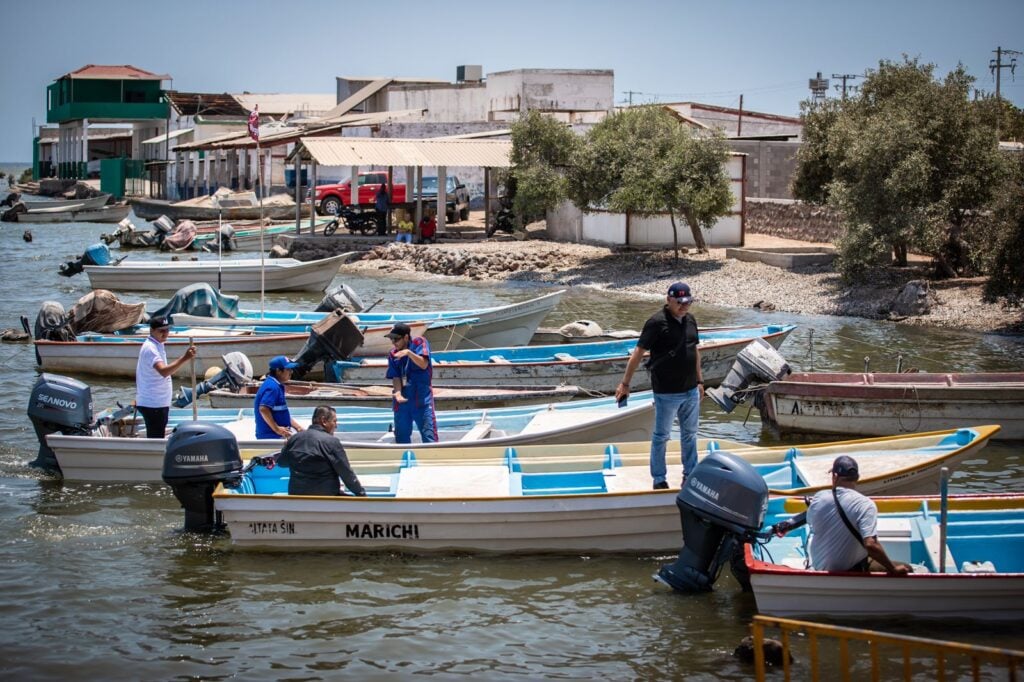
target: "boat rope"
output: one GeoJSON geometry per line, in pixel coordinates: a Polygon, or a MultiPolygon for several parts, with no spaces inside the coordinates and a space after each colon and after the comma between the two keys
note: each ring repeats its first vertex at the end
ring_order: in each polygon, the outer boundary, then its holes
{"type": "Polygon", "coordinates": [[[945,362],[927,356],[906,351],[896,351],[888,352],[882,351],[874,344],[861,340],[835,333],[831,334],[832,338],[840,339],[869,347],[874,351],[880,355],[897,361],[899,369],[902,369],[902,357],[914,357],[941,366],[945,362]]]}
{"type": "Polygon", "coordinates": [[[917,413],[917,422],[915,426],[909,429],[904,426],[903,422],[902,405],[896,411],[896,418],[901,432],[915,432],[919,430],[923,419],[923,414],[918,390],[916,385],[911,384],[908,386],[904,386],[902,399],[906,400],[908,390],[912,390],[916,401],[917,413]]]}

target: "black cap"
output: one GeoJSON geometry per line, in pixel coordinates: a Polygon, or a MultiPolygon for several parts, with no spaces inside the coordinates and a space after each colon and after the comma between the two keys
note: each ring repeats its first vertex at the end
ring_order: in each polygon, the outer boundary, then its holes
{"type": "Polygon", "coordinates": [[[150,328],[153,329],[166,328],[170,326],[170,324],[167,318],[162,316],[155,316],[150,319],[149,324],[150,328]]]}
{"type": "Polygon", "coordinates": [[[857,462],[851,457],[844,455],[840,455],[834,461],[830,472],[840,477],[855,480],[859,479],[859,470],[857,462]]]}
{"type": "Polygon", "coordinates": [[[393,327],[389,333],[386,336],[393,339],[398,339],[411,334],[411,328],[406,324],[402,322],[398,322],[393,327]]]}

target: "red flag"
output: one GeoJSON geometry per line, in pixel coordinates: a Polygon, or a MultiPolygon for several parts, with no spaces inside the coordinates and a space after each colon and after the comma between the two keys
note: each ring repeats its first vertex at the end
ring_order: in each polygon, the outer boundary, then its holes
{"type": "Polygon", "coordinates": [[[258,142],[259,140],[259,122],[258,105],[256,105],[254,109],[250,114],[248,120],[248,133],[251,138],[258,142]]]}

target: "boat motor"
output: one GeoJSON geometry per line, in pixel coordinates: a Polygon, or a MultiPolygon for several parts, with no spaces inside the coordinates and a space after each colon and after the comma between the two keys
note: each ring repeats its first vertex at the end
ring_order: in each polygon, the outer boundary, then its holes
{"type": "Polygon", "coordinates": [[[782,379],[791,373],[790,367],[783,356],[769,343],[759,337],[739,351],[737,358],[727,375],[719,387],[708,389],[706,393],[713,401],[727,413],[731,413],[736,406],[744,402],[751,391],[749,387],[752,381],[767,383],[782,379]]]}
{"type": "Polygon", "coordinates": [[[188,422],[179,425],[168,439],[163,464],[162,479],[169,486],[185,511],[185,531],[210,532],[223,527],[216,517],[212,494],[219,483],[235,485],[242,478],[243,464],[237,441],[231,431],[219,425],[205,422],[188,422]]]}
{"type": "Polygon", "coordinates": [[[61,471],[54,453],[46,442],[46,436],[53,433],[59,433],[65,435],[89,435],[92,429],[93,409],[90,386],[75,379],[59,375],[43,373],[33,387],[28,408],[28,416],[34,428],[39,444],[38,457],[29,465],[51,471],[61,471]]]}
{"type": "Polygon", "coordinates": [[[677,560],[672,564],[663,566],[654,578],[679,592],[707,591],[711,589],[724,563],[728,561],[739,543],[759,538],[768,503],[768,487],[763,477],[745,460],[728,452],[716,451],[704,458],[687,478],[676,499],[680,515],[684,543],[677,560]]]}
{"type": "Polygon", "coordinates": [[[215,253],[219,251],[228,252],[237,249],[237,243],[235,237],[235,230],[229,222],[218,227],[216,238],[205,242],[202,247],[204,251],[215,253]]]}
{"type": "Polygon", "coordinates": [[[309,337],[304,346],[292,360],[300,365],[294,370],[293,377],[300,380],[318,362],[323,361],[326,365],[334,361],[347,360],[363,343],[363,334],[353,320],[341,310],[335,310],[323,319],[312,326],[309,337]]]}
{"type": "Polygon", "coordinates": [[[250,361],[244,353],[238,352],[233,352],[222,356],[224,368],[211,377],[199,383],[196,387],[194,397],[190,387],[181,387],[173,403],[175,408],[183,408],[188,406],[196,399],[218,388],[227,388],[235,392],[239,391],[243,386],[253,378],[253,369],[250,361]]]}
{"type": "Polygon", "coordinates": [[[314,312],[329,312],[340,309],[352,312],[360,312],[366,309],[361,299],[352,288],[345,284],[341,284],[340,286],[326,294],[314,312]]]}
{"type": "Polygon", "coordinates": [[[60,265],[59,272],[60,276],[70,277],[83,272],[85,265],[96,265],[105,266],[111,264],[111,259],[109,247],[105,244],[101,242],[88,246],[82,256],[75,260],[66,262],[60,265]]]}

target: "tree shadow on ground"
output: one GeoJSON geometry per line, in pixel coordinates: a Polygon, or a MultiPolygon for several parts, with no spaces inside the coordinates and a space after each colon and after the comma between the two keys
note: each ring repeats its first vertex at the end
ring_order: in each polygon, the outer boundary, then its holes
{"type": "Polygon", "coordinates": [[[510,276],[509,281],[535,281],[539,279],[569,286],[580,285],[610,284],[622,287],[645,284],[662,279],[683,279],[688,276],[718,271],[726,265],[724,261],[705,254],[681,254],[677,262],[672,250],[642,251],[631,249],[616,249],[605,255],[581,258],[576,265],[554,273],[522,270],[510,276]]]}

